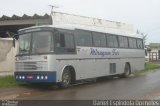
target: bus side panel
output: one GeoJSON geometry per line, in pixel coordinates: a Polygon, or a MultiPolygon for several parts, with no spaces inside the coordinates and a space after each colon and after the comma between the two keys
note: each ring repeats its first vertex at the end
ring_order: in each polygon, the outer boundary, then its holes
{"type": "Polygon", "coordinates": [[[48,58],[48,67],[49,71],[55,71],[56,73],[56,82],[58,82],[59,77],[58,64],[56,64],[56,55],[49,55],[48,58]]]}
{"type": "MultiPolygon", "coordinates": [[[[120,74],[124,73],[125,64],[128,62],[130,64],[131,68],[131,71],[144,69],[144,65],[143,50],[127,49],[117,49],[118,52],[119,50],[119,55],[113,56],[115,55],[108,55],[103,57],[98,55],[90,55],[90,48],[82,48],[86,51],[87,49],[88,53],[84,52],[84,55],[83,52],[82,52],[75,54],[71,54],[57,55],[52,59],[55,60],[54,66],[56,71],[57,71],[57,81],[60,82],[62,77],[63,69],[67,66],[73,66],[74,70],[75,68],[76,75],[76,79],[78,80],[82,79],[93,78],[98,77],[111,75],[120,74]],[[113,73],[114,72],[110,72],[110,66],[111,64],[115,64],[115,69],[117,70],[113,73]]],[[[110,51],[114,50],[111,48],[107,48],[109,49],[99,49],[102,51],[110,51]]]]}
{"type": "Polygon", "coordinates": [[[144,65],[145,61],[145,58],[131,58],[133,59],[129,59],[130,64],[131,68],[131,70],[132,72],[140,70],[143,70],[145,67],[145,63],[144,65]],[[137,63],[137,61],[138,61],[138,62],[137,63]]]}

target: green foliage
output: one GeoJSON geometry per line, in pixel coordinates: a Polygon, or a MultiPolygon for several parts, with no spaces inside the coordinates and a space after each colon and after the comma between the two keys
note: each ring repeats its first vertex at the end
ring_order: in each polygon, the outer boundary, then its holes
{"type": "Polygon", "coordinates": [[[6,76],[2,77],[1,75],[0,80],[0,87],[9,87],[18,86],[16,85],[20,84],[20,82],[16,82],[15,78],[13,77],[15,76],[6,76]]]}
{"type": "Polygon", "coordinates": [[[149,72],[154,71],[154,69],[159,69],[160,68],[160,64],[146,63],[146,66],[144,70],[137,71],[133,73],[136,77],[137,76],[145,75],[149,72]]]}
{"type": "Polygon", "coordinates": [[[155,64],[151,63],[153,64],[149,63],[147,64],[146,65],[146,70],[149,70],[156,69],[160,68],[160,65],[159,64],[155,64]]]}

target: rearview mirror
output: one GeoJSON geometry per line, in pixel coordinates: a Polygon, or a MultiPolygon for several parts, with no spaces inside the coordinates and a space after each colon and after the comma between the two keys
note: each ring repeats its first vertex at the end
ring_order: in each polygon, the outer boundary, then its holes
{"type": "Polygon", "coordinates": [[[16,40],[20,39],[19,38],[19,35],[17,34],[12,37],[16,40]]]}
{"type": "Polygon", "coordinates": [[[16,41],[13,37],[13,47],[15,48],[16,45],[16,41]]]}
{"type": "Polygon", "coordinates": [[[19,38],[19,35],[17,34],[13,36],[13,45],[14,49],[16,45],[16,40],[20,39],[19,38]]]}

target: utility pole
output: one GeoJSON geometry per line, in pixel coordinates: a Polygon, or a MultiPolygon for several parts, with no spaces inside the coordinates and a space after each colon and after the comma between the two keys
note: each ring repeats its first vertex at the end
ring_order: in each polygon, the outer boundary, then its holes
{"type": "Polygon", "coordinates": [[[54,13],[54,9],[56,8],[60,8],[58,6],[52,5],[47,5],[51,7],[51,11],[50,15],[52,16],[54,13]]]}

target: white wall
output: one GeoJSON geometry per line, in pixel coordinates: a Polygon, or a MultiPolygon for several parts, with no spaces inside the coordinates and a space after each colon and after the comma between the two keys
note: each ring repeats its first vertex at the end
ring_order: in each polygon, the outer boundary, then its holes
{"type": "Polygon", "coordinates": [[[13,46],[13,42],[12,38],[6,38],[4,39],[0,38],[0,75],[13,75],[15,67],[15,58],[16,50],[13,46]]]}
{"type": "Polygon", "coordinates": [[[82,27],[83,28],[91,30],[95,30],[95,29],[97,30],[104,31],[108,33],[113,33],[125,35],[130,36],[136,36],[135,33],[133,26],[134,25],[124,23],[111,21],[107,20],[94,18],[81,16],[69,14],[63,13],[54,12],[52,15],[52,21],[53,25],[63,25],[74,26],[80,28],[82,27]]]}

